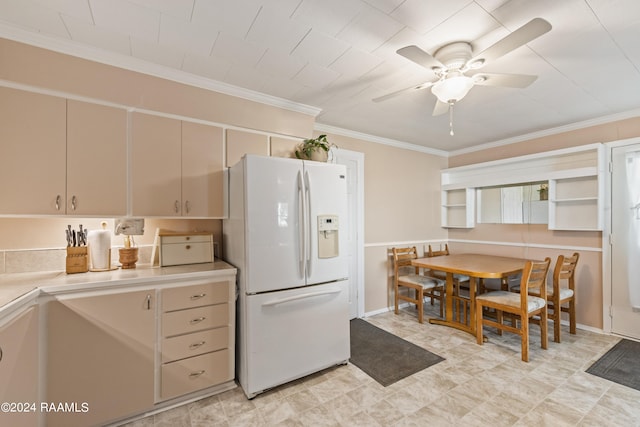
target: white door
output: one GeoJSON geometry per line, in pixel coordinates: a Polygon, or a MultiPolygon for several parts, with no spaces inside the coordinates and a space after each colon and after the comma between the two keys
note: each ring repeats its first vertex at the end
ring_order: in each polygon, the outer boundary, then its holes
{"type": "Polygon", "coordinates": [[[349,218],[348,231],[349,280],[350,284],[349,305],[350,319],[364,316],[364,197],[364,153],[340,149],[336,149],[334,155],[335,163],[345,165],[347,172],[347,198],[349,218]]]}
{"type": "Polygon", "coordinates": [[[247,155],[244,159],[245,191],[244,195],[246,230],[246,266],[245,273],[246,292],[253,293],[298,287],[305,285],[301,231],[302,223],[300,218],[302,212],[300,206],[302,194],[302,162],[290,159],[247,155]]]}
{"type": "Polygon", "coordinates": [[[612,148],[611,211],[611,231],[612,235],[611,256],[611,280],[612,286],[611,305],[611,332],[640,340],[640,160],[640,144],[612,148]]]}
{"type": "Polygon", "coordinates": [[[347,190],[346,170],[344,166],[311,161],[304,161],[304,180],[308,197],[304,197],[308,208],[308,243],[306,253],[308,253],[307,270],[307,285],[323,283],[347,278],[349,274],[347,260],[347,223],[348,215],[346,194],[347,190]],[[338,228],[337,232],[331,230],[319,231],[319,221],[321,217],[332,222],[327,227],[331,228],[337,223],[338,228]]]}

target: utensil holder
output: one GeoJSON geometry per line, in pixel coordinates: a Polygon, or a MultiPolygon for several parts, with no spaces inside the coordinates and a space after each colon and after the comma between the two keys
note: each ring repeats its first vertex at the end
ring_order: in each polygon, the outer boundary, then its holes
{"type": "Polygon", "coordinates": [[[131,269],[136,268],[136,263],[138,259],[138,247],[134,248],[119,248],[119,261],[122,265],[121,269],[131,269]]]}
{"type": "Polygon", "coordinates": [[[88,255],[86,246],[79,247],[67,247],[66,264],[66,274],[80,273],[88,272],[88,255]]]}

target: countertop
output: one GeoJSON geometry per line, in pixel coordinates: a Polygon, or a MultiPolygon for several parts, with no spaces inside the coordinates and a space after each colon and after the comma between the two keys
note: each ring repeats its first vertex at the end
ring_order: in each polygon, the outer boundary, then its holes
{"type": "Polygon", "coordinates": [[[68,274],[63,271],[57,271],[9,274],[0,275],[0,313],[10,306],[36,297],[42,293],[55,294],[129,286],[151,281],[158,284],[202,277],[214,277],[218,275],[236,274],[236,268],[221,260],[216,260],[212,263],[208,263],[166,267],[151,267],[150,265],[140,264],[134,269],[116,269],[109,271],[68,274]]]}

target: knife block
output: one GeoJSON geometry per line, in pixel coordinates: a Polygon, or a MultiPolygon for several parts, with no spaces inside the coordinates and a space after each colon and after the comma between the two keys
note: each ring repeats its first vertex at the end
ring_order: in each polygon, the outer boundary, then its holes
{"type": "Polygon", "coordinates": [[[67,247],[66,266],[66,272],[67,274],[88,272],[88,255],[86,246],[81,246],[79,247],[67,247]]]}

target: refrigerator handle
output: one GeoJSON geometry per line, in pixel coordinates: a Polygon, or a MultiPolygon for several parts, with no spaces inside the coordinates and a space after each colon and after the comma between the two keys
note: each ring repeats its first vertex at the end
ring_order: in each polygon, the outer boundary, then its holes
{"type": "Polygon", "coordinates": [[[339,289],[332,289],[324,291],[313,292],[287,297],[266,302],[261,305],[264,307],[273,306],[293,301],[327,295],[339,294],[342,291],[339,289]]]}
{"type": "Polygon", "coordinates": [[[306,214],[305,240],[306,244],[306,273],[307,277],[310,277],[312,273],[312,255],[311,257],[312,249],[312,241],[313,237],[312,233],[311,202],[311,190],[310,185],[309,174],[307,170],[305,170],[305,180],[304,184],[305,190],[306,214]]]}
{"type": "Polygon", "coordinates": [[[298,213],[299,223],[298,230],[299,258],[298,260],[300,276],[305,277],[305,238],[304,234],[306,219],[305,213],[304,188],[301,172],[298,172],[297,178],[298,196],[298,213]]]}

